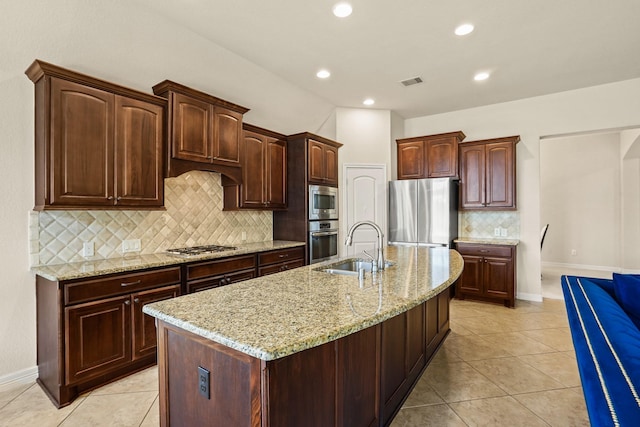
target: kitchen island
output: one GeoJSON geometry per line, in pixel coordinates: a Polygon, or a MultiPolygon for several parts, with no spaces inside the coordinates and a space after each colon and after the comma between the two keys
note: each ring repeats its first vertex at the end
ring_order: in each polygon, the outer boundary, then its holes
{"type": "Polygon", "coordinates": [[[361,282],[357,276],[335,275],[321,271],[321,263],[212,290],[146,305],[142,311],[157,318],[161,425],[252,426],[329,426],[388,425],[449,331],[449,287],[459,276],[463,267],[462,258],[457,252],[444,248],[386,247],[386,255],[395,265],[374,275],[369,272],[361,282]]]}

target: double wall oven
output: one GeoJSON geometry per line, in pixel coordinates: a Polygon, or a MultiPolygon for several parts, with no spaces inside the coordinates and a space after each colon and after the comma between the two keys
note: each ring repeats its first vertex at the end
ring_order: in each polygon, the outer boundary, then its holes
{"type": "Polygon", "coordinates": [[[315,185],[310,185],[308,190],[309,210],[308,224],[309,242],[309,263],[315,263],[332,259],[338,258],[338,235],[339,231],[338,212],[338,188],[315,185]]]}

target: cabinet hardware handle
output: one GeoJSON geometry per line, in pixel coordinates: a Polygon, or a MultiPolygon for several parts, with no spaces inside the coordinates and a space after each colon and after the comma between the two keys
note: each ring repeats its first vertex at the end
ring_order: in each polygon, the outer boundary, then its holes
{"type": "Polygon", "coordinates": [[[112,200],[115,198],[113,196],[109,196],[108,195],[107,200],[112,200]]]}
{"type": "Polygon", "coordinates": [[[125,302],[124,300],[124,304],[128,306],[129,305],[131,304],[130,300],[126,300],[125,302]]]}
{"type": "Polygon", "coordinates": [[[119,196],[115,199],[118,201],[119,201],[123,198],[120,196],[119,196]]]}
{"type": "Polygon", "coordinates": [[[483,253],[487,253],[490,251],[488,250],[481,250],[479,252],[483,253]]]}
{"type": "Polygon", "coordinates": [[[279,258],[284,258],[288,257],[288,254],[281,254],[280,253],[279,258]]]}
{"type": "Polygon", "coordinates": [[[136,303],[136,304],[140,302],[139,298],[134,298],[134,303],[136,303]]]}
{"type": "Polygon", "coordinates": [[[121,287],[126,287],[140,284],[141,282],[141,280],[138,280],[134,282],[125,283],[121,283],[121,287]]]}

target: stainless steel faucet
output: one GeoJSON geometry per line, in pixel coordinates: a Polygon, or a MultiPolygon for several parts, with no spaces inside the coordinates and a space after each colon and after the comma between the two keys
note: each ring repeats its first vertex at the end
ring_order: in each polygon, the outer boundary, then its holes
{"type": "Polygon", "coordinates": [[[381,229],[378,225],[371,221],[359,221],[352,225],[348,231],[347,236],[345,241],[345,245],[352,246],[353,234],[357,228],[363,225],[368,225],[372,227],[376,230],[377,234],[377,241],[378,249],[377,264],[378,270],[385,270],[385,263],[383,251],[383,233],[381,229]]]}

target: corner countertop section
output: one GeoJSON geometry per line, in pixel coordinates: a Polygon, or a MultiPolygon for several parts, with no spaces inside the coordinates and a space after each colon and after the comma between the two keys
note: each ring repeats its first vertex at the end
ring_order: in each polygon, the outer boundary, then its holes
{"type": "Polygon", "coordinates": [[[453,241],[456,243],[482,244],[495,245],[499,245],[516,246],[520,243],[518,239],[502,239],[480,238],[472,238],[459,238],[453,241]]]}
{"type": "Polygon", "coordinates": [[[378,273],[375,278],[368,272],[362,286],[356,276],[334,275],[316,270],[320,267],[336,263],[315,264],[214,289],[146,305],[142,311],[169,324],[263,360],[273,360],[323,344],[364,329],[408,310],[439,294],[454,282],[462,272],[464,262],[460,254],[447,248],[432,248],[388,246],[385,251],[386,258],[395,262],[394,266],[378,273]]]}
{"type": "Polygon", "coordinates": [[[263,242],[234,245],[237,249],[189,257],[184,257],[162,253],[104,259],[82,262],[52,265],[34,267],[30,270],[35,274],[52,281],[60,281],[118,273],[157,267],[177,265],[220,258],[224,258],[238,255],[304,246],[305,242],[287,241],[276,241],[263,242]]]}

